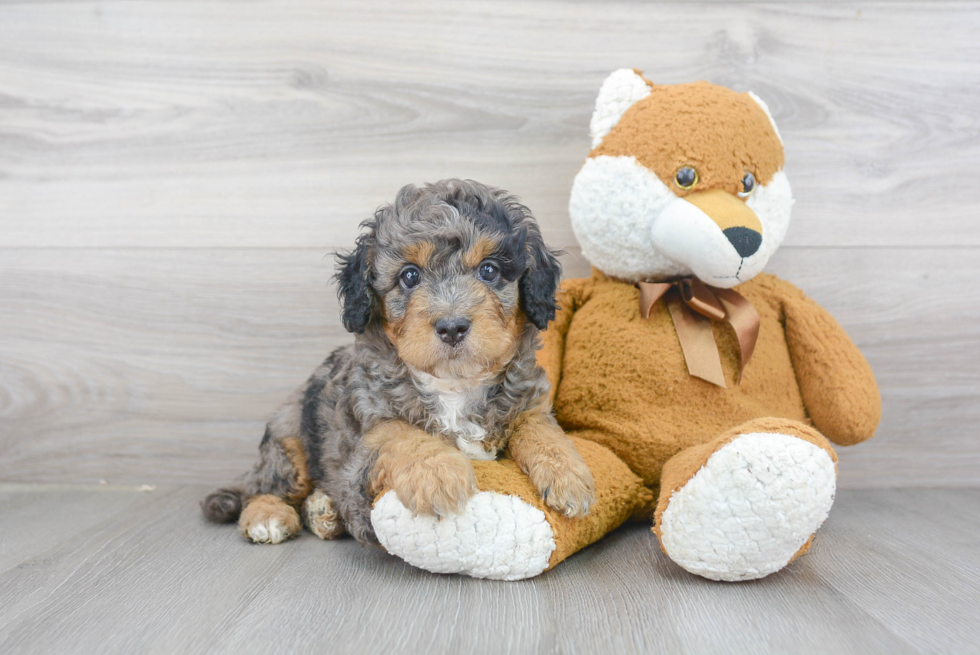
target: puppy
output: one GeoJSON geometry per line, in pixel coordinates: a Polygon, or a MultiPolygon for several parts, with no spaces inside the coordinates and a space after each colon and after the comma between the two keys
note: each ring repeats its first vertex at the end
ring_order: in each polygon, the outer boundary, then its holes
{"type": "Polygon", "coordinates": [[[202,502],[203,514],[214,523],[238,520],[242,535],[253,542],[278,543],[301,531],[300,511],[309,529],[322,538],[334,538],[346,531],[362,543],[377,543],[370,519],[373,499],[382,489],[393,489],[402,503],[414,513],[442,516],[461,511],[477,489],[470,459],[494,460],[507,448],[550,506],[573,518],[587,513],[595,495],[593,476],[550,412],[548,379],[534,361],[540,332],[556,314],[555,295],[561,272],[556,256],[544,244],[531,212],[506,192],[471,181],[447,180],[420,187],[402,187],[393,203],[382,207],[367,221],[353,251],[339,256],[337,276],[344,326],[356,335],[354,344],[337,349],[283,405],[268,424],[261,442],[259,464],[237,485],[215,491],[202,502]]]}

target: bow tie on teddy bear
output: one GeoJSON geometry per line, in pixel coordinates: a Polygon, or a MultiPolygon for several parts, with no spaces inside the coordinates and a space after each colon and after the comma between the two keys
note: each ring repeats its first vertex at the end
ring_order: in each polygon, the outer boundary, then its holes
{"type": "Polygon", "coordinates": [[[733,327],[739,343],[741,364],[738,381],[753,353],[759,333],[760,319],[756,309],[741,295],[732,289],[710,287],[694,276],[666,282],[638,282],[636,286],[640,292],[640,314],[644,319],[649,318],[652,307],[659,299],[664,298],[673,321],[690,375],[694,376],[721,387],[726,387],[720,359],[711,326],[711,320],[725,320],[733,327]]]}

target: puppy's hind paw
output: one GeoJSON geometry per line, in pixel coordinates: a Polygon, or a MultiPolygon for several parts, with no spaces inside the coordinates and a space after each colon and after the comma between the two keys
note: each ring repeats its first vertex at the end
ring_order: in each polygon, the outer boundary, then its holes
{"type": "Polygon", "coordinates": [[[263,543],[278,544],[294,536],[300,532],[301,528],[300,518],[296,510],[279,497],[271,495],[260,495],[251,499],[243,510],[239,520],[239,530],[243,537],[254,543],[263,543]]]}
{"type": "Polygon", "coordinates": [[[304,500],[302,507],[303,522],[312,533],[321,539],[335,539],[344,534],[345,528],[332,498],[322,491],[318,489],[304,500]]]}

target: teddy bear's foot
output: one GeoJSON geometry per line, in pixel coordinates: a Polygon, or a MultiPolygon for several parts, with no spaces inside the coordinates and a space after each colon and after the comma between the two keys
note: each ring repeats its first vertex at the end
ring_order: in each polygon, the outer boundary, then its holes
{"type": "Polygon", "coordinates": [[[597,500],[585,517],[571,518],[545,504],[526,475],[513,460],[473,462],[479,492],[471,497],[461,513],[438,517],[410,512],[391,490],[383,492],[375,502],[371,517],[374,530],[382,546],[389,552],[420,568],[436,573],[458,573],[480,578],[518,580],[536,576],[604,535],[628,518],[636,505],[645,498],[642,483],[614,454],[600,445],[573,438],[577,449],[595,476],[597,500]]]}
{"type": "Polygon", "coordinates": [[[460,573],[474,577],[502,580],[518,580],[535,576],[545,570],[556,547],[554,533],[544,513],[518,497],[483,491],[471,497],[462,513],[439,518],[429,515],[414,515],[399,501],[394,491],[389,491],[376,502],[372,515],[372,523],[379,541],[386,550],[415,566],[435,573],[460,573]]]}
{"type": "Polygon", "coordinates": [[[684,462],[686,450],[679,454],[679,465],[671,466],[673,459],[664,469],[666,499],[662,494],[655,530],[667,555],[686,570],[710,579],[732,581],[761,578],[781,569],[809,546],[811,536],[825,520],[834,499],[836,480],[836,458],[823,437],[807,426],[786,420],[779,432],[747,430],[696,449],[684,462]],[[677,474],[692,469],[698,458],[704,461],[686,481],[677,486],[677,474]]]}

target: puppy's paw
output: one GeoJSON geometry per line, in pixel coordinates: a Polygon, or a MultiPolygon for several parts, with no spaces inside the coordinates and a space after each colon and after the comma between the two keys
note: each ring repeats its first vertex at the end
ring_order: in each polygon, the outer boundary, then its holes
{"type": "Polygon", "coordinates": [[[458,451],[444,451],[412,463],[391,476],[391,484],[402,504],[415,515],[426,514],[439,517],[462,513],[468,501],[477,491],[474,469],[468,459],[458,451]]]}
{"type": "Polygon", "coordinates": [[[302,507],[302,514],[303,522],[312,533],[321,539],[335,539],[344,534],[345,528],[332,498],[322,491],[318,489],[304,500],[302,507]]]}
{"type": "Polygon", "coordinates": [[[252,542],[278,544],[299,533],[301,529],[300,517],[294,508],[277,496],[269,495],[260,495],[251,499],[243,510],[239,520],[239,529],[243,537],[252,542]]]}
{"type": "Polygon", "coordinates": [[[596,498],[594,479],[588,467],[576,451],[573,456],[538,463],[527,472],[546,504],[570,518],[581,517],[587,515],[596,498]]]}

